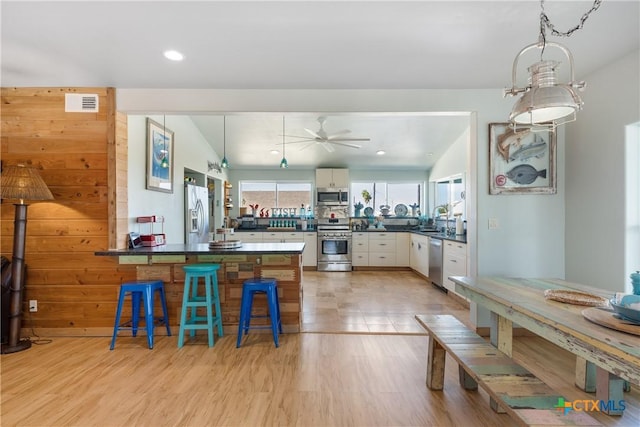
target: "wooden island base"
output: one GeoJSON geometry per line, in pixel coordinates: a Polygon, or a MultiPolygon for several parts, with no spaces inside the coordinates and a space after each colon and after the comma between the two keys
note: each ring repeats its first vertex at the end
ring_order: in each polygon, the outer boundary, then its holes
{"type": "MultiPolygon", "coordinates": [[[[209,251],[206,244],[196,250],[172,250],[171,245],[167,248],[150,248],[130,250],[119,250],[100,252],[95,255],[112,256],[117,257],[120,270],[134,269],[137,280],[162,280],[165,284],[170,323],[177,330],[182,307],[185,274],[182,267],[187,264],[200,263],[218,263],[222,265],[218,272],[218,282],[224,332],[230,334],[236,334],[239,321],[243,280],[255,277],[271,277],[277,280],[282,325],[284,333],[298,333],[301,329],[302,295],[302,253],[304,244],[262,244],[245,244],[240,250],[209,251]]],[[[254,302],[253,313],[257,315],[268,314],[266,299],[257,297],[254,302]]],[[[269,318],[252,320],[256,325],[269,324],[269,318]]],[[[117,295],[118,284],[114,284],[114,296],[117,295]]],[[[156,309],[160,310],[159,301],[156,301],[156,309]]],[[[156,332],[162,333],[159,327],[156,332]]]]}
{"type": "MultiPolygon", "coordinates": [[[[302,300],[302,268],[300,255],[199,255],[187,257],[186,263],[219,263],[223,265],[218,272],[218,280],[223,323],[225,333],[236,333],[239,320],[243,280],[254,277],[272,277],[277,279],[282,324],[284,333],[300,333],[302,300]]],[[[138,280],[158,279],[164,281],[170,320],[171,324],[177,325],[180,317],[183,296],[185,272],[182,268],[185,263],[165,264],[154,263],[153,265],[144,265],[136,266],[138,280]]],[[[266,298],[256,298],[254,302],[254,314],[267,314],[266,298]]],[[[255,319],[256,324],[268,324],[269,319],[255,319]]]]}

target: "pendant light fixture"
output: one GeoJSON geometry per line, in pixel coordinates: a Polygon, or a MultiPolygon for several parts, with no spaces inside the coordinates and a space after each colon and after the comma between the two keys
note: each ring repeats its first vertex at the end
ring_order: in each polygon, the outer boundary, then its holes
{"type": "Polygon", "coordinates": [[[525,127],[535,130],[549,129],[554,131],[556,127],[576,120],[577,111],[582,110],[583,102],[576,90],[584,90],[585,82],[574,82],[573,55],[564,45],[546,41],[546,28],[550,29],[552,35],[569,37],[575,31],[582,28],[584,23],[591,13],[599,8],[602,0],[595,0],[590,10],[583,15],[578,25],[566,32],[560,32],[555,29],[544,10],[544,0],[541,0],[540,31],[538,42],[527,46],[520,51],[514,61],[512,71],[512,89],[506,89],[504,95],[516,96],[522,93],[522,97],[515,104],[509,118],[512,128],[525,127]],[[527,86],[521,88],[517,87],[516,80],[517,67],[519,58],[526,52],[533,49],[541,49],[540,61],[527,68],[530,74],[527,86]],[[558,61],[542,59],[546,46],[560,49],[568,59],[569,65],[570,81],[566,83],[558,83],[556,72],[560,64],[558,61]]]}
{"type": "Polygon", "coordinates": [[[285,156],[285,116],[283,116],[283,133],[282,131],[283,137],[282,147],[283,149],[283,156],[280,163],[280,168],[288,168],[288,163],[285,156]]]}
{"type": "Polygon", "coordinates": [[[221,163],[221,167],[227,169],[225,168],[229,168],[229,164],[227,159],[226,156],[226,116],[223,116],[223,157],[221,163]]]}
{"type": "Polygon", "coordinates": [[[162,152],[162,153],[161,167],[165,169],[169,167],[168,152],[167,148],[166,127],[166,115],[163,115],[163,138],[164,148],[162,152]]]}

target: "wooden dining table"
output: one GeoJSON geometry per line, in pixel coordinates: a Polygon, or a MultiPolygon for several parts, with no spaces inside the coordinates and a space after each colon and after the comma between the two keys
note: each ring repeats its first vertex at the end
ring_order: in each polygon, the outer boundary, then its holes
{"type": "MultiPolygon", "coordinates": [[[[545,297],[545,290],[572,290],[609,299],[614,296],[614,292],[556,279],[451,276],[456,292],[480,306],[486,307],[491,313],[490,334],[491,343],[507,355],[512,357],[512,346],[513,326],[522,327],[576,355],[576,385],[584,389],[593,386],[597,399],[607,402],[624,400],[625,381],[640,386],[640,336],[606,327],[588,320],[582,313],[588,306],[552,300],[545,297]]],[[[604,412],[614,415],[621,415],[622,411],[613,407],[604,412]]]]}

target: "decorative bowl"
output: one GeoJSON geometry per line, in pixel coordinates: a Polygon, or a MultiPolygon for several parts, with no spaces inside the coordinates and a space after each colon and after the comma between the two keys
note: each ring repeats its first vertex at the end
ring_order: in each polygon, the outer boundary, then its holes
{"type": "Polygon", "coordinates": [[[640,324],[640,310],[635,309],[623,303],[619,303],[612,299],[610,303],[614,310],[621,318],[635,322],[640,324]]]}

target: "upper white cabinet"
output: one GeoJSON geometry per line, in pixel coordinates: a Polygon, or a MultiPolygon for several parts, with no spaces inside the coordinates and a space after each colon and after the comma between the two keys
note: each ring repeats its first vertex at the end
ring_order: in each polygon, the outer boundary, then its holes
{"type": "Polygon", "coordinates": [[[323,168],[321,169],[316,169],[316,187],[323,188],[349,188],[349,169],[341,169],[323,168]]]}

